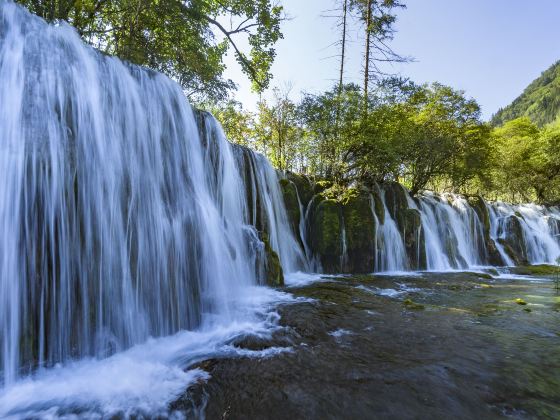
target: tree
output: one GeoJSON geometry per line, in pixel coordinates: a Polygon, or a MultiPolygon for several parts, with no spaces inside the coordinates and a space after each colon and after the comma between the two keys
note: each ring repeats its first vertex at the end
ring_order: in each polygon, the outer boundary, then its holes
{"type": "Polygon", "coordinates": [[[19,2],[50,22],[62,20],[74,26],[84,40],[104,52],[164,73],[178,81],[192,98],[223,99],[235,85],[232,81],[223,79],[224,66],[223,61],[228,49],[232,48],[240,65],[252,82],[256,92],[267,88],[271,79],[270,68],[275,57],[274,44],[281,38],[280,25],[283,18],[282,7],[268,0],[83,0],[19,0],[19,2]],[[243,51],[239,45],[240,38],[247,39],[250,51],[243,51]]]}
{"type": "Polygon", "coordinates": [[[494,157],[494,178],[496,191],[514,201],[519,198],[525,201],[536,200],[543,203],[550,202],[557,202],[560,184],[560,126],[556,125],[546,127],[541,130],[528,117],[522,117],[508,122],[501,127],[494,130],[493,136],[497,146],[494,157]]]}
{"type": "MultiPolygon", "coordinates": [[[[388,44],[393,39],[395,31],[394,26],[396,19],[395,10],[406,6],[399,0],[352,0],[352,7],[357,10],[364,27],[364,37],[365,41],[364,54],[364,81],[363,85],[364,99],[369,97],[370,80],[373,78],[378,79],[383,76],[387,75],[380,66],[381,63],[400,62],[408,61],[408,59],[397,54],[388,44]]],[[[364,100],[364,104],[365,112],[367,112],[368,101],[364,100]]]]}
{"type": "Polygon", "coordinates": [[[241,103],[234,100],[229,100],[219,104],[207,106],[208,109],[220,123],[228,140],[237,144],[248,147],[255,147],[253,138],[255,121],[253,114],[244,110],[241,103]]]}
{"type": "Polygon", "coordinates": [[[298,144],[302,135],[301,130],[298,124],[296,104],[289,98],[291,87],[289,86],[284,89],[275,88],[273,92],[273,99],[270,104],[263,100],[260,101],[258,105],[257,121],[255,125],[255,139],[257,143],[257,149],[260,149],[278,169],[285,170],[293,170],[298,156],[298,144]]]}

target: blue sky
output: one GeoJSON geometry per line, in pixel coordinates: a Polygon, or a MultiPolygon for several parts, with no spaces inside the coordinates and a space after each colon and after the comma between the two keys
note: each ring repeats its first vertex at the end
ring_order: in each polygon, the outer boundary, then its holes
{"type": "MultiPolygon", "coordinates": [[[[391,47],[402,55],[413,56],[415,62],[393,66],[392,71],[420,83],[436,81],[464,90],[481,104],[485,119],[489,118],[499,107],[509,104],[533,79],[560,58],[560,0],[407,0],[407,9],[398,12],[397,33],[391,47]]],[[[336,3],[330,0],[282,0],[286,13],[292,18],[283,24],[284,39],[277,44],[277,58],[272,70],[275,77],[271,86],[292,85],[292,98],[297,99],[302,91],[317,93],[328,89],[338,77],[338,47],[331,46],[339,36],[334,20],[325,17],[336,3]]],[[[248,109],[254,109],[258,96],[250,92],[250,86],[232,58],[228,57],[226,75],[240,85],[235,97],[248,109]]],[[[350,38],[350,50],[347,66],[346,81],[360,82],[362,44],[357,32],[360,28],[354,25],[350,38]]]]}

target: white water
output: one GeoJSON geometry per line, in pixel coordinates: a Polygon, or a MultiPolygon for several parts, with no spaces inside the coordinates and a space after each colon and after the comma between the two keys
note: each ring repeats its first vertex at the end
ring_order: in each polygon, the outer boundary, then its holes
{"type": "MultiPolygon", "coordinates": [[[[420,262],[419,256],[425,255],[426,267],[415,267],[406,254],[402,233],[387,208],[385,201],[385,191],[378,187],[376,191],[383,204],[385,215],[385,222],[381,223],[375,212],[373,197],[371,201],[371,207],[376,226],[375,259],[375,271],[381,273],[401,273],[420,269],[430,271],[441,272],[481,268],[489,265],[489,253],[484,235],[484,226],[477,213],[470,205],[465,197],[453,194],[438,195],[428,192],[421,195],[414,201],[403,187],[409,209],[419,210],[422,225],[417,239],[416,260],[420,262]]],[[[515,266],[500,240],[517,242],[512,233],[507,227],[508,216],[519,219],[523,234],[521,246],[530,264],[556,264],[556,260],[560,255],[560,210],[554,207],[549,208],[532,204],[511,205],[499,202],[486,204],[490,221],[490,237],[494,242],[502,258],[503,266],[515,266]]]]}
{"type": "Polygon", "coordinates": [[[384,211],[384,223],[381,223],[375,211],[373,198],[370,200],[372,212],[375,220],[376,232],[376,258],[375,263],[376,271],[385,272],[391,272],[404,271],[408,269],[405,247],[400,233],[396,223],[392,217],[388,209],[385,198],[385,192],[378,189],[380,198],[382,202],[384,211]]]}
{"type": "Polygon", "coordinates": [[[224,354],[222,346],[239,334],[268,331],[274,323],[255,316],[256,308],[247,303],[264,292],[254,287],[264,282],[264,247],[252,221],[256,201],[273,249],[278,253],[287,273],[308,268],[305,256],[289,228],[276,173],[264,158],[231,146],[212,117],[194,113],[178,85],[161,75],[105,56],[83,45],[75,32],[65,24],[51,27],[14,4],[0,0],[0,172],[3,178],[0,189],[0,416],[54,415],[60,411],[89,410],[105,415],[118,411],[159,411],[192,381],[203,377],[202,373],[181,371],[196,357],[216,352],[224,354]],[[255,181],[251,195],[243,177],[249,172],[255,181]]]}
{"type": "MultiPolygon", "coordinates": [[[[491,236],[499,243],[498,239],[506,239],[509,233],[506,224],[508,217],[517,217],[520,222],[523,233],[523,245],[526,251],[528,261],[532,264],[540,264],[545,263],[552,264],[556,264],[556,260],[560,255],[560,247],[558,227],[559,225],[553,222],[560,221],[560,211],[556,208],[547,208],[533,204],[512,205],[500,202],[490,204],[492,220],[491,236]]],[[[513,265],[513,261],[506,256],[508,260],[508,265],[513,265]]],[[[500,247],[501,253],[506,254],[502,247],[500,247]]]]}

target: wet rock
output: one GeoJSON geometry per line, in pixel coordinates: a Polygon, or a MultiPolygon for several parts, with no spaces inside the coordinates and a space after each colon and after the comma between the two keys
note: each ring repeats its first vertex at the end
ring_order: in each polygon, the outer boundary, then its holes
{"type": "Polygon", "coordinates": [[[287,179],[291,181],[295,186],[303,207],[306,208],[309,203],[315,194],[311,180],[307,176],[300,174],[296,174],[291,172],[287,172],[286,175],[287,179]]]}
{"type": "Polygon", "coordinates": [[[425,239],[422,227],[420,212],[416,209],[405,209],[403,215],[403,230],[402,234],[410,266],[417,269],[425,269],[427,265],[425,249],[425,239]]]}
{"type": "Polygon", "coordinates": [[[403,304],[407,309],[412,310],[424,310],[425,308],[425,306],[421,304],[419,304],[415,302],[410,299],[407,299],[403,301],[403,304]]]}
{"type": "Polygon", "coordinates": [[[349,273],[368,273],[374,271],[375,239],[375,221],[371,209],[370,195],[366,192],[360,192],[346,199],[343,205],[343,216],[346,235],[347,253],[347,258],[343,271],[349,273]]]}
{"type": "Polygon", "coordinates": [[[381,198],[379,189],[377,189],[371,193],[372,199],[373,199],[374,209],[377,217],[380,224],[384,224],[385,222],[385,209],[381,198]]]}
{"type": "Polygon", "coordinates": [[[318,196],[313,209],[310,222],[310,243],[312,251],[319,257],[324,273],[341,273],[342,237],[341,229],[342,225],[340,204],[334,200],[326,199],[322,200],[318,196]]]}
{"type": "Polygon", "coordinates": [[[266,284],[273,287],[279,287],[284,286],[284,279],[283,272],[279,257],[275,251],[271,248],[268,236],[266,233],[261,233],[260,235],[263,242],[265,246],[265,254],[266,258],[265,267],[266,284]]]}
{"type": "Polygon", "coordinates": [[[300,207],[298,197],[298,191],[296,186],[293,182],[288,179],[281,179],[280,184],[288,217],[293,233],[297,235],[299,231],[299,227],[301,215],[300,207]]]}
{"type": "Polygon", "coordinates": [[[504,223],[505,237],[499,240],[504,247],[504,249],[510,258],[518,265],[526,265],[528,261],[525,244],[525,238],[523,228],[521,223],[525,223],[519,217],[512,215],[507,218],[504,223]]]}
{"type": "Polygon", "coordinates": [[[511,273],[521,275],[545,276],[554,275],[560,275],[560,266],[552,265],[548,265],[542,264],[544,265],[528,265],[513,267],[509,270],[511,273]]]}
{"type": "Polygon", "coordinates": [[[402,231],[403,225],[402,227],[403,220],[402,216],[405,210],[409,208],[408,204],[407,193],[403,186],[398,183],[394,182],[391,182],[383,184],[383,188],[385,192],[385,199],[386,205],[390,214],[392,218],[398,222],[399,226],[402,231]]]}

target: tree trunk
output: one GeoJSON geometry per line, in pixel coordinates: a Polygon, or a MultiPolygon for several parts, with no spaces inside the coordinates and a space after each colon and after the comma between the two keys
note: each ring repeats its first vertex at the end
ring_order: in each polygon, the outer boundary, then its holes
{"type": "Polygon", "coordinates": [[[366,21],[366,33],[365,58],[364,81],[364,110],[367,114],[368,106],[368,100],[369,78],[370,52],[371,52],[371,41],[372,7],[372,0],[367,0],[366,21]]]}
{"type": "Polygon", "coordinates": [[[343,5],[343,12],[342,31],[341,60],[339,80],[339,96],[342,92],[343,84],[344,71],[345,59],[346,48],[347,26],[347,18],[348,0],[344,0],[343,5]]]}

